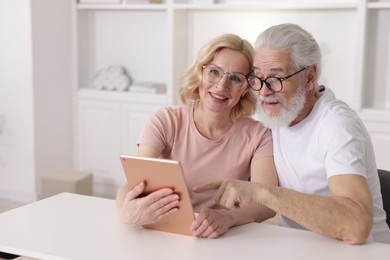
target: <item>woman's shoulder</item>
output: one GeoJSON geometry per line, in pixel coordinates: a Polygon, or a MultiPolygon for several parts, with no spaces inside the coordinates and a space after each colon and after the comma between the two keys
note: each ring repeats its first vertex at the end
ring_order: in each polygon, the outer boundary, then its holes
{"type": "Polygon", "coordinates": [[[263,131],[269,130],[268,128],[264,127],[262,123],[259,121],[251,117],[245,117],[238,120],[237,123],[240,127],[241,128],[245,128],[252,129],[257,131],[261,130],[261,131],[265,130],[263,131]]]}
{"type": "Polygon", "coordinates": [[[262,144],[270,143],[272,146],[272,134],[270,129],[263,126],[261,122],[251,117],[243,118],[238,120],[234,131],[233,135],[248,145],[248,147],[256,147],[263,146],[262,144]]]}
{"type": "Polygon", "coordinates": [[[189,106],[185,105],[170,105],[172,106],[168,106],[157,109],[153,114],[153,117],[165,122],[170,121],[174,121],[176,122],[184,120],[188,118],[190,109],[189,106]]]}
{"type": "Polygon", "coordinates": [[[240,118],[236,123],[235,131],[235,135],[241,135],[242,137],[246,136],[250,136],[251,137],[256,136],[260,138],[264,138],[267,136],[271,136],[271,131],[270,129],[263,126],[261,122],[251,117],[248,117],[244,118],[240,118]]]}
{"type": "Polygon", "coordinates": [[[161,115],[171,115],[187,113],[188,111],[186,110],[188,110],[187,106],[183,105],[169,105],[171,106],[162,107],[158,109],[154,112],[154,114],[161,115]]]}

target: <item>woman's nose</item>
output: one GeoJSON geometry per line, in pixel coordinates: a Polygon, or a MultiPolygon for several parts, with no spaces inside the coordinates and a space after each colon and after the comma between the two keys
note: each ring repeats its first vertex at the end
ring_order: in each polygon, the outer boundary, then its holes
{"type": "Polygon", "coordinates": [[[223,76],[216,84],[218,87],[225,88],[225,89],[230,87],[229,84],[228,80],[228,76],[229,75],[225,74],[223,76]]]}

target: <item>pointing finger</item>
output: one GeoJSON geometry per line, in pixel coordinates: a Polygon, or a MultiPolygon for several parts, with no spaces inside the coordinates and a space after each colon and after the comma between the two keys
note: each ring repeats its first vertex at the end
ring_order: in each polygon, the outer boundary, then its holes
{"type": "Polygon", "coordinates": [[[217,190],[221,186],[223,181],[221,179],[220,181],[216,181],[212,182],[199,186],[197,186],[192,189],[193,191],[198,193],[211,190],[217,190]]]}

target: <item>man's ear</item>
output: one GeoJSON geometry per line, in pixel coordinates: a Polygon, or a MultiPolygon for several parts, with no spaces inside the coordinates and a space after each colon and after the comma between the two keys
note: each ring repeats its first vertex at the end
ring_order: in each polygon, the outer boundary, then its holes
{"type": "Polygon", "coordinates": [[[314,84],[317,82],[318,68],[316,64],[312,64],[308,69],[308,73],[306,85],[306,89],[308,90],[312,90],[314,89],[316,85],[314,84]]]}

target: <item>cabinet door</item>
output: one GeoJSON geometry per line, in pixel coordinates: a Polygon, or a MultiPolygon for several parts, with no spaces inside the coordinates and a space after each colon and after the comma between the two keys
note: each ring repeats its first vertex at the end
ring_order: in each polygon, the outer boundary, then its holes
{"type": "Polygon", "coordinates": [[[94,173],[95,182],[102,182],[99,180],[115,180],[115,176],[113,173],[119,169],[120,163],[119,156],[120,150],[119,146],[120,142],[120,105],[116,104],[113,102],[107,102],[87,100],[79,100],[78,115],[79,130],[78,135],[79,165],[79,169],[90,171],[94,173]]]}
{"type": "Polygon", "coordinates": [[[390,169],[390,163],[388,153],[389,155],[390,139],[390,123],[388,122],[389,114],[387,111],[385,112],[365,110],[365,111],[361,112],[360,115],[371,137],[375,152],[377,168],[382,169],[390,169]]]}
{"type": "Polygon", "coordinates": [[[136,104],[134,100],[128,103],[111,100],[106,101],[87,99],[79,99],[78,104],[78,151],[79,169],[85,171],[92,171],[94,178],[94,194],[101,195],[107,197],[114,197],[117,190],[125,181],[123,170],[119,158],[120,154],[124,154],[135,155],[137,151],[137,142],[145,122],[153,111],[163,104],[136,104]]]}
{"type": "Polygon", "coordinates": [[[123,129],[122,138],[123,136],[121,147],[122,151],[127,154],[134,155],[137,153],[137,145],[139,138],[140,134],[147,119],[150,117],[151,113],[159,107],[159,105],[155,105],[151,104],[143,105],[139,104],[137,105],[123,105],[123,126],[122,131],[123,129]]]}

